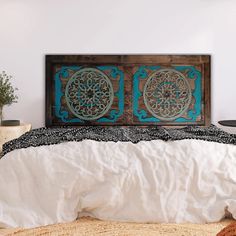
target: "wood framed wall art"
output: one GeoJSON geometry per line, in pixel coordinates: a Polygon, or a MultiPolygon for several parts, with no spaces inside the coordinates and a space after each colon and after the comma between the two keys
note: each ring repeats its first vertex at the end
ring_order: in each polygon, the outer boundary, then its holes
{"type": "Polygon", "coordinates": [[[153,125],[176,126],[196,125],[205,126],[210,124],[210,55],[46,55],[46,126],[70,126],[93,125],[133,125],[146,126],[153,125]]]}

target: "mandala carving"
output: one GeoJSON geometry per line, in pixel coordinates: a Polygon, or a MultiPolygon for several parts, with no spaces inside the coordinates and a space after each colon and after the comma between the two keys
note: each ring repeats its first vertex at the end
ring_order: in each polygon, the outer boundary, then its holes
{"type": "Polygon", "coordinates": [[[144,91],[143,93],[145,106],[152,115],[161,120],[168,121],[174,120],[182,115],[188,109],[191,102],[191,97],[192,97],[190,85],[188,81],[184,75],[176,70],[172,69],[162,69],[157,71],[150,75],[144,87],[144,91]]]}
{"type": "Polygon", "coordinates": [[[95,68],[85,68],[81,69],[74,74],[67,83],[66,86],[65,95],[67,104],[71,112],[77,117],[84,120],[95,120],[105,115],[110,108],[113,102],[114,94],[112,85],[107,75],[101,71],[95,68]]]}

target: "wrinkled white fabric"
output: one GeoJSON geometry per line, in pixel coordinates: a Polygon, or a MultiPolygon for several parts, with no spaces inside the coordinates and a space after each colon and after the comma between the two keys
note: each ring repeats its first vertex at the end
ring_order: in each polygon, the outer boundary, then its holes
{"type": "Polygon", "coordinates": [[[226,206],[236,219],[236,146],[198,140],[185,140],[170,142],[165,142],[160,140],[150,141],[143,141],[136,144],[128,142],[98,142],[90,140],[85,140],[81,142],[70,142],[49,146],[33,147],[13,151],[4,156],[0,161],[0,226],[17,227],[33,227],[62,222],[68,222],[76,219],[78,215],[90,215],[100,219],[126,221],[145,222],[188,222],[199,223],[219,221],[224,216],[226,206]]]}

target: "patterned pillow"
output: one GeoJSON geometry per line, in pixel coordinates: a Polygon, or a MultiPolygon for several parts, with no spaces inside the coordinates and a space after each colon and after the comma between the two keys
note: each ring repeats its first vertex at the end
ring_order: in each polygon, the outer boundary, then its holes
{"type": "Polygon", "coordinates": [[[236,222],[234,222],[230,224],[226,227],[221,230],[216,236],[236,236],[236,222]]]}

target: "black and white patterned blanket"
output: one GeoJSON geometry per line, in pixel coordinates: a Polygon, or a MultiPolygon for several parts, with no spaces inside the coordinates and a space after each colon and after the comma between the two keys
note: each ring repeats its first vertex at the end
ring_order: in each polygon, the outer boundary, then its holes
{"type": "Polygon", "coordinates": [[[89,139],[99,141],[112,141],[116,142],[118,141],[131,142],[136,143],[140,141],[147,141],[159,139],[166,141],[171,141],[187,139],[197,139],[228,144],[236,144],[236,135],[228,133],[220,129],[213,125],[206,128],[194,126],[190,126],[182,128],[167,129],[167,128],[157,126],[153,127],[109,127],[91,126],[72,128],[41,128],[30,131],[23,135],[19,138],[11,141],[3,145],[3,149],[2,156],[13,150],[18,149],[30,147],[35,147],[45,145],[50,145],[62,143],[62,142],[75,141],[79,142],[85,139],[89,139]]]}

